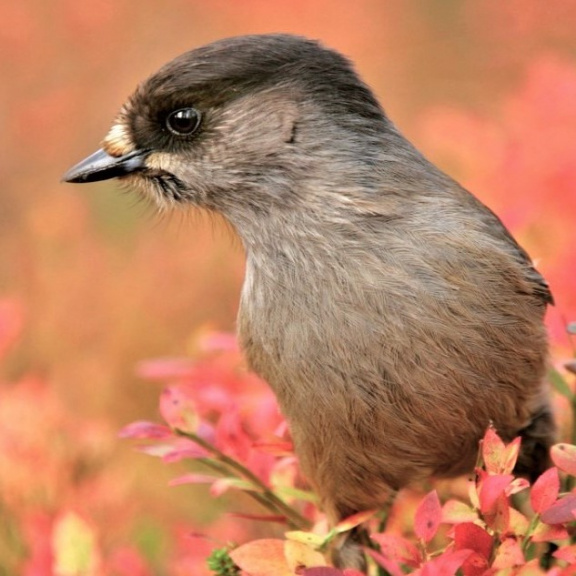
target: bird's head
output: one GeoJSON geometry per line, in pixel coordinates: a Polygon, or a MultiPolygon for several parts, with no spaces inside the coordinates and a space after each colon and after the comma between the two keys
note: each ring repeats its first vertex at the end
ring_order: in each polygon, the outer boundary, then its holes
{"type": "Polygon", "coordinates": [[[348,173],[354,164],[375,162],[365,141],[387,129],[388,122],[373,95],[357,76],[345,58],[313,41],[290,35],[257,35],[227,39],[187,52],[167,64],[138,87],[121,110],[99,150],[69,170],[63,179],[68,182],[82,183],[115,178],[122,178],[133,188],[151,198],[162,208],[177,205],[192,204],[220,212],[234,221],[233,213],[241,212],[247,217],[278,207],[289,207],[302,201],[302,182],[316,178],[335,178],[335,172],[348,173]]]}

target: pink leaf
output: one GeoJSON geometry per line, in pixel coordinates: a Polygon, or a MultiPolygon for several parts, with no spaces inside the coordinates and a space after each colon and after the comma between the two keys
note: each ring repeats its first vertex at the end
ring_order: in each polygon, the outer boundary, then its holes
{"type": "Polygon", "coordinates": [[[563,560],[570,564],[576,564],[576,544],[572,544],[570,545],[564,546],[560,548],[553,553],[553,556],[558,559],[563,560]]]}
{"type": "Polygon", "coordinates": [[[241,421],[239,411],[232,406],[229,410],[222,414],[216,426],[216,444],[219,449],[237,458],[242,461],[246,461],[253,445],[253,441],[244,429],[241,421]]]}
{"type": "Polygon", "coordinates": [[[203,448],[199,446],[194,445],[192,446],[187,446],[173,449],[166,452],[162,457],[163,462],[168,463],[173,463],[178,462],[184,459],[191,459],[204,458],[208,456],[208,452],[203,448]]]}
{"type": "Polygon", "coordinates": [[[385,557],[381,554],[373,550],[368,548],[364,548],[365,553],[371,557],[376,563],[387,571],[390,576],[404,576],[403,572],[399,567],[398,563],[385,557]]]}
{"type": "Polygon", "coordinates": [[[573,521],[575,520],[576,506],[576,493],[570,493],[559,500],[541,514],[541,521],[547,524],[561,524],[573,521]]]}
{"type": "Polygon", "coordinates": [[[552,506],[558,497],[560,486],[560,482],[557,468],[553,467],[539,476],[532,488],[530,494],[530,499],[532,507],[535,512],[540,514],[552,506]]]}
{"type": "Polygon", "coordinates": [[[421,502],[416,511],[414,523],[414,531],[417,537],[425,542],[429,542],[433,538],[437,531],[441,521],[442,515],[442,511],[437,492],[434,490],[427,495],[421,502]]]}
{"type": "Polygon", "coordinates": [[[561,470],[571,475],[576,476],[576,446],[574,445],[563,443],[552,446],[550,455],[555,465],[561,470]]]}
{"type": "Polygon", "coordinates": [[[480,508],[483,513],[485,513],[493,509],[497,502],[513,479],[513,476],[509,474],[503,475],[498,474],[487,476],[482,479],[479,492],[480,508]]]}
{"type": "Polygon", "coordinates": [[[169,386],[163,389],[160,399],[160,411],[164,419],[170,427],[186,431],[194,431],[198,425],[198,418],[196,413],[195,404],[192,399],[182,386],[169,386]]]}
{"type": "Polygon", "coordinates": [[[528,480],[524,478],[516,478],[506,487],[505,492],[506,496],[510,496],[518,493],[530,487],[530,484],[528,480]]]}
{"type": "Polygon", "coordinates": [[[407,565],[413,567],[417,567],[422,561],[422,557],[417,547],[411,542],[403,537],[388,533],[373,534],[371,538],[380,545],[382,555],[387,558],[395,562],[407,565]]]}
{"type": "Polygon", "coordinates": [[[166,426],[147,421],[137,421],[127,425],[121,429],[118,435],[121,438],[148,439],[165,439],[173,436],[172,431],[166,426]]]}

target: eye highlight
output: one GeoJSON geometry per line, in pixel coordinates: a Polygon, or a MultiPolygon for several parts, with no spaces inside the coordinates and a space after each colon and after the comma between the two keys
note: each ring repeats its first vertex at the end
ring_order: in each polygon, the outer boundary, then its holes
{"type": "Polygon", "coordinates": [[[200,124],[201,116],[200,112],[195,109],[190,107],[191,108],[184,108],[171,112],[166,119],[166,126],[168,130],[177,136],[188,136],[196,131],[200,124]]]}

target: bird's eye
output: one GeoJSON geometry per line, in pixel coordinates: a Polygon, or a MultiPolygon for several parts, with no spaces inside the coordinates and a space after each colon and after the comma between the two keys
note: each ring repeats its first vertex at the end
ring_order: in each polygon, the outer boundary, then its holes
{"type": "Polygon", "coordinates": [[[199,112],[193,108],[183,108],[172,112],[166,117],[166,126],[172,133],[178,136],[187,136],[192,134],[199,126],[201,117],[199,112]]]}

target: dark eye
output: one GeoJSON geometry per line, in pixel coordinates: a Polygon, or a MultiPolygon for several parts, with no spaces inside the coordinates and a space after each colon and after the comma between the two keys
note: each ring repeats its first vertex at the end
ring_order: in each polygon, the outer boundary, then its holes
{"type": "Polygon", "coordinates": [[[172,112],[166,117],[166,126],[172,133],[178,136],[186,136],[192,134],[199,126],[201,117],[199,112],[193,108],[183,108],[172,112]]]}

